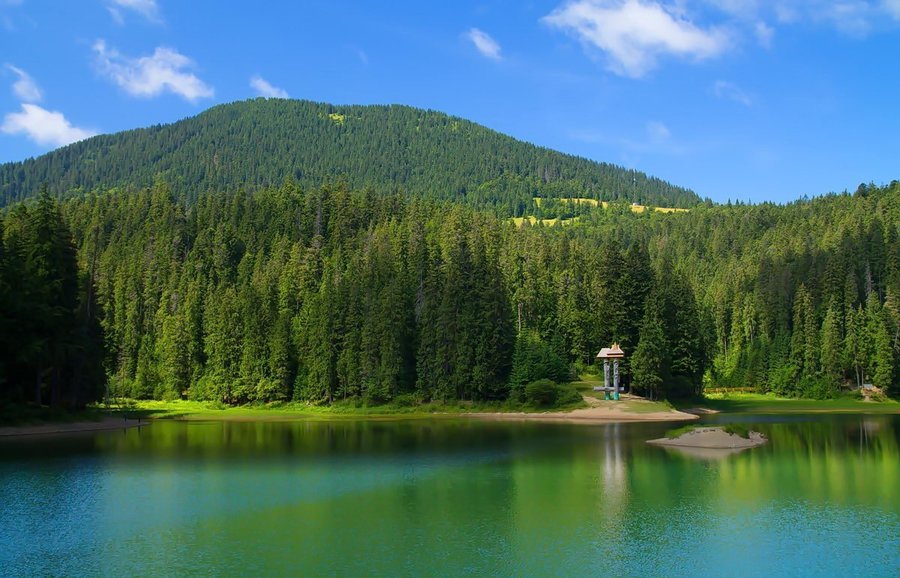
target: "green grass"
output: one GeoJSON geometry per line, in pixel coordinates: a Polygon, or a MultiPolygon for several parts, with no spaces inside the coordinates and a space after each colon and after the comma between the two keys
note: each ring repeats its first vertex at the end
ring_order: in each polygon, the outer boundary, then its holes
{"type": "Polygon", "coordinates": [[[579,381],[572,382],[572,384],[579,393],[597,398],[603,405],[608,404],[611,406],[617,407],[629,413],[636,413],[641,414],[645,413],[666,412],[676,409],[667,401],[653,401],[642,399],[621,399],[618,401],[607,401],[603,400],[603,392],[593,392],[593,386],[602,386],[603,382],[599,376],[590,374],[582,374],[579,381]]]}
{"type": "Polygon", "coordinates": [[[670,439],[675,439],[698,429],[714,427],[718,427],[727,433],[739,436],[745,439],[750,439],[750,429],[742,424],[724,424],[720,426],[711,426],[708,424],[689,424],[678,428],[666,431],[665,436],[670,439]]]}
{"type": "Polygon", "coordinates": [[[510,402],[470,402],[462,401],[443,403],[435,402],[413,405],[388,404],[372,406],[364,405],[356,401],[340,401],[328,406],[318,406],[301,403],[254,404],[239,406],[226,406],[216,403],[180,400],[168,401],[140,400],[127,400],[121,404],[103,411],[155,419],[220,420],[290,420],[294,419],[313,420],[351,419],[366,418],[405,418],[410,419],[440,416],[452,416],[466,413],[517,412],[535,413],[547,411],[565,411],[585,406],[582,402],[561,407],[541,408],[510,402]]]}
{"type": "Polygon", "coordinates": [[[774,397],[770,395],[747,393],[734,393],[726,395],[711,396],[699,401],[687,402],[684,406],[691,406],[702,405],[722,412],[733,413],[813,413],[817,412],[830,413],[874,413],[885,414],[900,413],[900,402],[889,400],[881,402],[867,402],[860,399],[845,397],[829,400],[794,399],[774,397]]]}
{"type": "Polygon", "coordinates": [[[707,426],[701,426],[694,424],[689,424],[670,430],[665,433],[666,438],[675,439],[681,436],[689,433],[695,430],[700,427],[709,427],[707,426]]]}

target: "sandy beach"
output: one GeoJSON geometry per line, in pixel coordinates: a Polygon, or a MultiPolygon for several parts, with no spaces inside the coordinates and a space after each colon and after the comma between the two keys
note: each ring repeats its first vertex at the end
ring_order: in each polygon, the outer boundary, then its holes
{"type": "Polygon", "coordinates": [[[552,422],[595,423],[648,422],[683,421],[695,421],[700,416],[676,410],[643,412],[639,411],[630,411],[622,405],[615,402],[604,402],[596,403],[596,400],[590,400],[592,407],[577,409],[569,411],[553,411],[537,413],[508,412],[467,413],[462,415],[473,418],[499,420],[519,420],[552,422]]]}

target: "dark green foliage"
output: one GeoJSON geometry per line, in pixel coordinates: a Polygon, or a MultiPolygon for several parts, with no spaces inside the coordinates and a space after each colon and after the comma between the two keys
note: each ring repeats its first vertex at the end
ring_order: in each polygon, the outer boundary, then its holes
{"type": "Polygon", "coordinates": [[[526,329],[517,337],[512,362],[512,371],[510,377],[510,384],[511,394],[514,398],[521,399],[524,393],[525,384],[539,380],[546,379],[556,382],[564,382],[569,381],[569,367],[565,360],[559,356],[549,344],[543,341],[537,331],[530,329],[526,329]]]}
{"type": "Polygon", "coordinates": [[[567,384],[559,384],[549,379],[541,379],[529,383],[524,386],[524,402],[530,406],[538,408],[569,407],[582,401],[582,398],[575,388],[567,384]]]}
{"type": "Polygon", "coordinates": [[[4,216],[0,277],[2,396],[26,401],[40,395],[42,402],[78,403],[98,397],[105,360],[111,393],[133,397],[190,398],[226,404],[294,400],[316,403],[370,404],[429,401],[526,399],[526,385],[542,378],[565,381],[570,366],[587,367],[599,348],[618,340],[627,355],[620,374],[635,391],[655,398],[698,395],[704,383],[795,396],[831,397],[847,386],[865,383],[896,389],[900,352],[900,259],[896,223],[900,221],[900,185],[868,189],[865,196],[835,195],[785,206],[703,206],[681,214],[633,214],[626,205],[586,210],[578,222],[564,227],[522,226],[471,207],[330,185],[306,190],[291,182],[249,194],[205,193],[192,200],[162,184],[126,196],[115,191],[78,196],[57,206],[49,199],[10,208],[4,216]],[[104,357],[101,335],[111,355],[104,357]]]}
{"type": "Polygon", "coordinates": [[[17,207],[2,223],[0,242],[0,391],[0,402],[20,404],[26,402],[57,407],[80,408],[101,397],[105,380],[103,368],[105,357],[94,288],[93,269],[84,274],[79,273],[72,236],[56,204],[44,190],[35,204],[17,207]]]}
{"type": "MultiPolygon", "coordinates": [[[[533,197],[584,197],[688,208],[701,202],[695,193],[641,173],[564,154],[516,140],[476,124],[444,114],[401,106],[339,106],[296,100],[258,99],[213,107],[200,115],[171,124],[99,136],[76,143],[35,159],[0,165],[0,207],[36,194],[41,183],[50,183],[53,194],[68,195],[79,190],[115,187],[151,187],[161,178],[192,199],[206,191],[256,190],[261,187],[276,186],[289,179],[307,188],[329,180],[342,179],[353,189],[368,187],[379,193],[392,193],[399,189],[427,198],[457,201],[480,207],[490,207],[509,217],[534,213],[533,197]]],[[[228,244],[216,246],[226,252],[234,248],[228,244]]]]}
{"type": "Polygon", "coordinates": [[[524,388],[524,399],[527,404],[537,407],[550,407],[555,405],[557,401],[558,387],[556,383],[549,379],[542,379],[526,384],[524,388]]]}

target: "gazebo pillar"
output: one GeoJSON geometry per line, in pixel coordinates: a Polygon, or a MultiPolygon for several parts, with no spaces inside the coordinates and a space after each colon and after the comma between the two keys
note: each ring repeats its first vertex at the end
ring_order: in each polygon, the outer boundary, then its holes
{"type": "Polygon", "coordinates": [[[614,358],[613,365],[613,380],[614,384],[613,397],[614,400],[619,400],[619,389],[620,385],[619,372],[619,360],[614,358]]]}
{"type": "Polygon", "coordinates": [[[604,399],[609,401],[610,397],[609,393],[610,383],[610,373],[609,360],[605,358],[603,362],[604,364],[604,399]]]}

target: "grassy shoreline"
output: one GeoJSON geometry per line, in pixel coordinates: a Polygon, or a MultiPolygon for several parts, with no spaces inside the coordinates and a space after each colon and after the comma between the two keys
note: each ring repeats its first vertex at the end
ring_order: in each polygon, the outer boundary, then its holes
{"type": "Polygon", "coordinates": [[[891,414],[900,413],[900,402],[893,400],[870,402],[852,398],[843,398],[823,400],[784,398],[761,394],[747,393],[739,393],[706,397],[699,401],[687,402],[677,405],[682,407],[703,406],[724,413],[847,413],[874,414],[891,414]]]}
{"type": "MultiPolygon", "coordinates": [[[[52,423],[98,422],[110,417],[152,419],[209,420],[325,420],[348,419],[424,419],[462,417],[475,414],[527,414],[562,413],[587,406],[579,405],[557,408],[539,408],[507,402],[479,403],[470,402],[434,403],[406,406],[392,404],[375,406],[367,406],[342,402],[327,407],[298,403],[253,404],[240,406],[227,406],[215,403],[180,400],[167,401],[145,400],[127,400],[122,403],[110,406],[98,404],[81,411],[71,412],[28,406],[9,408],[0,413],[0,426],[36,426],[52,423]]],[[[758,394],[740,393],[675,403],[622,400],[618,402],[600,402],[620,410],[622,414],[639,416],[648,412],[692,408],[706,408],[723,413],[767,413],[900,414],[900,402],[893,400],[870,402],[854,399],[816,400],[781,398],[758,394]]],[[[590,383],[578,382],[576,388],[585,391],[590,383]]]]}

